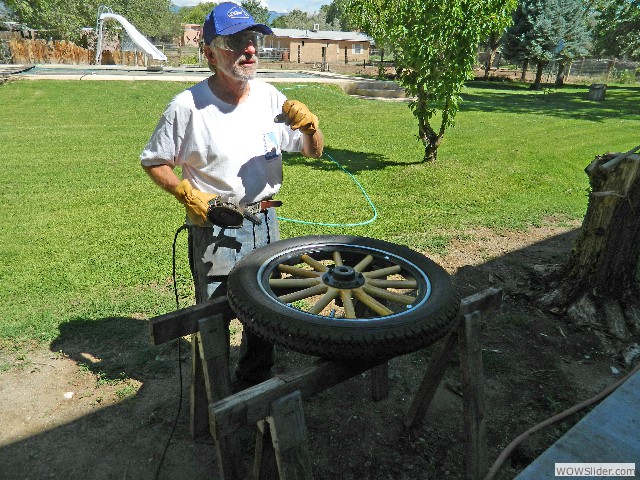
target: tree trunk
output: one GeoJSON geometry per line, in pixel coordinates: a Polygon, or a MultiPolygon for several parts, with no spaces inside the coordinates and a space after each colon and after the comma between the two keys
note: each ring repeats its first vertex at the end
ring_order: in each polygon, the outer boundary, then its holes
{"type": "Polygon", "coordinates": [[[485,80],[489,79],[490,73],[490,71],[495,60],[497,49],[497,45],[494,49],[493,47],[488,47],[486,51],[487,57],[485,63],[485,69],[484,78],[485,80]]]}
{"type": "Polygon", "coordinates": [[[422,84],[418,90],[415,108],[412,110],[418,121],[418,137],[422,142],[425,148],[425,153],[423,158],[423,162],[435,162],[437,158],[437,150],[442,141],[448,117],[449,100],[446,101],[442,111],[442,115],[441,124],[439,132],[435,131],[430,122],[428,116],[428,106],[429,95],[422,84]]]}
{"type": "Polygon", "coordinates": [[[563,61],[560,61],[558,65],[558,69],[555,82],[556,87],[561,87],[564,85],[564,81],[566,68],[566,61],[562,60],[563,61]]]}
{"type": "Polygon", "coordinates": [[[435,162],[437,159],[437,150],[442,140],[442,134],[437,134],[430,124],[427,119],[419,119],[419,136],[425,148],[425,152],[423,160],[425,162],[435,162]]]}
{"type": "Polygon", "coordinates": [[[639,287],[640,261],[640,223],[637,216],[640,211],[640,155],[630,154],[622,161],[613,154],[597,157],[586,169],[590,181],[591,189],[587,211],[580,234],[566,268],[567,275],[578,289],[591,291],[597,295],[615,298],[619,298],[639,287]]]}
{"type": "Polygon", "coordinates": [[[628,365],[633,364],[640,355],[640,347],[633,342],[640,342],[640,223],[637,216],[640,211],[640,155],[634,154],[640,146],[624,154],[608,154],[597,157],[586,169],[590,181],[591,189],[587,210],[580,233],[575,243],[568,261],[557,277],[558,288],[554,291],[540,296],[542,303],[553,307],[554,311],[565,313],[569,321],[594,333],[607,353],[618,356],[628,365]]]}
{"type": "Polygon", "coordinates": [[[525,81],[526,79],[526,74],[528,70],[529,62],[528,58],[527,60],[524,60],[522,68],[522,71],[520,79],[521,81],[525,81]]]}
{"type": "Polygon", "coordinates": [[[540,62],[540,60],[537,64],[537,67],[536,74],[534,82],[531,87],[532,90],[541,90],[542,88],[542,78],[544,70],[545,62],[540,62]]]}
{"type": "Polygon", "coordinates": [[[429,142],[425,142],[425,152],[423,160],[423,162],[435,162],[437,159],[437,146],[429,142]]]}
{"type": "Polygon", "coordinates": [[[384,58],[385,52],[383,47],[381,50],[380,48],[380,61],[378,69],[378,78],[384,78],[386,74],[386,70],[384,66],[384,58]]]}

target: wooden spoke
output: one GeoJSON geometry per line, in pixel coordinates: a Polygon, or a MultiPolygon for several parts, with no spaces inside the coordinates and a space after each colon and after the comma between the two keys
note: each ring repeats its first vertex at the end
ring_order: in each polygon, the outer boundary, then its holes
{"type": "Polygon", "coordinates": [[[322,294],[326,292],[329,287],[323,283],[318,285],[285,295],[278,297],[280,301],[285,303],[289,303],[306,298],[322,294]]]}
{"type": "Polygon", "coordinates": [[[372,255],[368,255],[360,261],[354,268],[357,272],[362,272],[374,259],[372,255]]]}
{"type": "Polygon", "coordinates": [[[356,318],[356,315],[350,289],[340,290],[340,296],[344,307],[345,313],[345,318],[356,318]]]}
{"type": "Polygon", "coordinates": [[[344,265],[343,262],[341,255],[339,251],[334,251],[333,254],[333,259],[336,266],[342,266],[344,265]]]}
{"type": "Polygon", "coordinates": [[[362,273],[367,278],[375,278],[386,277],[387,275],[391,275],[396,274],[401,272],[401,266],[397,265],[392,266],[383,268],[362,273]]]}
{"type": "Polygon", "coordinates": [[[269,285],[272,289],[275,288],[302,288],[314,286],[319,284],[321,280],[317,277],[315,278],[275,278],[269,279],[269,285]]]}
{"type": "Polygon", "coordinates": [[[362,288],[365,292],[372,296],[380,298],[391,301],[398,304],[409,305],[413,303],[416,299],[413,297],[389,291],[384,289],[369,285],[364,285],[362,288]]]}
{"type": "Polygon", "coordinates": [[[367,281],[367,285],[371,285],[377,287],[384,288],[388,288],[405,289],[412,290],[417,289],[417,280],[395,280],[375,279],[371,279],[367,281]]]}
{"type": "Polygon", "coordinates": [[[314,270],[310,270],[298,267],[283,264],[279,264],[278,268],[282,273],[286,273],[296,277],[313,278],[318,278],[318,272],[314,270]]]}
{"type": "Polygon", "coordinates": [[[319,314],[333,299],[339,295],[340,290],[332,287],[328,287],[328,289],[326,293],[309,309],[308,313],[315,314],[319,314]]]}
{"type": "Polygon", "coordinates": [[[353,295],[360,301],[372,310],[377,313],[383,316],[389,315],[394,312],[385,306],[366,293],[362,288],[358,288],[353,290],[353,295]]]}
{"type": "Polygon", "coordinates": [[[301,255],[300,259],[305,263],[309,265],[317,271],[321,272],[325,272],[328,270],[327,266],[326,266],[318,261],[307,255],[301,255]]]}

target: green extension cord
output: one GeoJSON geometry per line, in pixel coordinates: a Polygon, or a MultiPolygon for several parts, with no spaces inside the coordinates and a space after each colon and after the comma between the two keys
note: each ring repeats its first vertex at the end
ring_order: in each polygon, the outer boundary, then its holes
{"type": "Polygon", "coordinates": [[[325,151],[324,155],[335,164],[353,180],[360,190],[373,211],[373,216],[368,220],[356,223],[330,223],[316,222],[294,219],[283,217],[277,217],[279,221],[284,221],[301,224],[310,225],[334,227],[354,227],[366,225],[374,222],[377,218],[378,214],[377,209],[371,200],[364,188],[356,178],[325,151]]]}

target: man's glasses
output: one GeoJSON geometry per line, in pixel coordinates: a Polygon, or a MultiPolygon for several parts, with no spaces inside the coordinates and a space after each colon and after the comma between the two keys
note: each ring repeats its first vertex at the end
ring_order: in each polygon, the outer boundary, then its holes
{"type": "Polygon", "coordinates": [[[261,33],[249,30],[244,31],[231,35],[220,35],[215,37],[213,41],[213,45],[221,49],[232,51],[243,51],[247,46],[250,41],[257,50],[263,46],[264,40],[264,35],[261,33]]]}

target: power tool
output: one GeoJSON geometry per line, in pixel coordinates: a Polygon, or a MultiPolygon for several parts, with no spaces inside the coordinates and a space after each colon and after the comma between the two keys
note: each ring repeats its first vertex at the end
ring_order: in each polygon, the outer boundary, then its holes
{"type": "Polygon", "coordinates": [[[260,225],[263,221],[249,210],[245,204],[236,204],[230,201],[229,197],[223,196],[218,196],[209,201],[209,206],[207,212],[207,219],[213,224],[225,228],[230,228],[234,229],[241,228],[243,224],[243,219],[246,218],[256,225],[260,225]]]}

